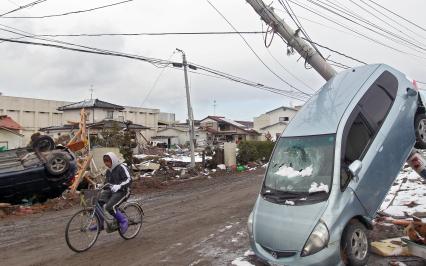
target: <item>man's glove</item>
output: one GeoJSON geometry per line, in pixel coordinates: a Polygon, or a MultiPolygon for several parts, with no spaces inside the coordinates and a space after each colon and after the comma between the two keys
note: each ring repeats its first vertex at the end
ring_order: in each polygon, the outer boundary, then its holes
{"type": "Polygon", "coordinates": [[[111,187],[111,191],[113,192],[117,192],[121,187],[121,185],[114,185],[111,187]]]}

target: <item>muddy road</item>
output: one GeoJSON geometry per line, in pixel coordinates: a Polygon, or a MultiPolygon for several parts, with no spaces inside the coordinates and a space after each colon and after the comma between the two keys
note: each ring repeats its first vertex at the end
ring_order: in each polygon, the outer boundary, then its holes
{"type": "Polygon", "coordinates": [[[64,238],[64,230],[67,222],[71,216],[77,209],[70,209],[62,211],[31,215],[24,217],[12,217],[0,220],[0,261],[9,265],[191,265],[226,265],[236,258],[243,255],[248,248],[246,229],[246,223],[247,217],[254,203],[262,177],[262,171],[248,173],[238,176],[214,177],[209,179],[195,180],[174,185],[164,190],[140,196],[145,214],[145,221],[141,234],[132,240],[125,241],[116,233],[109,234],[102,232],[94,246],[87,252],[80,254],[73,253],[66,245],[64,238]]]}
{"type": "MultiPolygon", "coordinates": [[[[262,171],[258,170],[234,176],[216,177],[190,181],[173,185],[160,191],[139,195],[145,212],[145,221],[142,231],[135,239],[126,241],[116,233],[109,234],[102,232],[94,246],[87,252],[80,254],[73,253],[66,245],[64,238],[64,232],[67,221],[77,209],[54,211],[22,217],[10,217],[0,221],[0,265],[7,265],[129,265],[230,265],[235,259],[243,257],[249,247],[246,226],[247,217],[254,203],[263,175],[262,171]]],[[[368,265],[389,265],[385,259],[373,257],[368,265]]],[[[260,262],[246,257],[241,260],[248,260],[254,265],[264,265],[260,262]]],[[[416,262],[406,265],[423,265],[416,262]]]]}

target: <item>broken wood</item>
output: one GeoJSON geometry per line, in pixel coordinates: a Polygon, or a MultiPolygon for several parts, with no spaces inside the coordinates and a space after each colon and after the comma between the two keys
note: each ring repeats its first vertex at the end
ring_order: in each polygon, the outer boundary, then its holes
{"type": "Polygon", "coordinates": [[[390,238],[392,239],[388,239],[372,242],[371,245],[371,251],[376,254],[382,256],[388,257],[389,256],[409,256],[411,255],[408,249],[404,244],[401,238],[390,238]]]}
{"type": "Polygon", "coordinates": [[[92,158],[92,156],[90,153],[84,160],[80,167],[73,183],[70,188],[71,188],[71,192],[73,193],[75,192],[83,177],[86,171],[86,170],[90,163],[92,158]]]}

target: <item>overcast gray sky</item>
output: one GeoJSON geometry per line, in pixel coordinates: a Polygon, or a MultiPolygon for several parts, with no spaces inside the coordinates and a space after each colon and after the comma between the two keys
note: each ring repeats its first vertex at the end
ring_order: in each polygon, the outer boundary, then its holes
{"type": "MultiPolygon", "coordinates": [[[[183,72],[172,68],[161,69],[145,62],[115,57],[79,53],[46,47],[38,47],[5,42],[0,44],[0,91],[5,95],[71,101],[78,101],[89,98],[91,84],[94,89],[94,97],[117,104],[158,108],[162,111],[175,113],[180,121],[186,118],[186,102],[183,72]]],[[[348,0],[333,0],[335,7],[344,7],[359,16],[371,22],[369,28],[379,33],[360,27],[317,6],[307,0],[288,0],[290,6],[313,41],[368,63],[386,63],[400,70],[410,77],[422,81],[426,81],[426,0],[389,1],[379,0],[373,1],[393,11],[417,25],[413,25],[387,12],[369,0],[355,1],[359,6],[348,0]],[[296,2],[329,17],[332,22],[300,7],[296,2]],[[392,31],[396,42],[378,34],[387,34],[382,30],[392,31]],[[390,19],[383,17],[367,4],[386,14],[390,19]],[[369,40],[349,30],[354,30],[376,41],[369,40]],[[408,41],[402,43],[401,37],[408,41]]],[[[224,19],[204,0],[159,0],[155,1],[135,0],[130,2],[95,11],[58,17],[40,19],[0,17],[0,37],[15,38],[20,36],[3,31],[8,26],[35,34],[49,34],[175,32],[233,31],[224,19]]],[[[181,61],[181,55],[174,52],[175,48],[184,49],[189,61],[273,87],[283,89],[292,89],[271,73],[256,57],[238,35],[219,35],[181,36],[115,36],[93,37],[55,37],[55,39],[110,50],[175,61],[181,61]]],[[[213,101],[216,100],[216,115],[223,115],[234,120],[251,120],[262,113],[283,105],[301,104],[300,102],[230,81],[190,73],[191,93],[195,118],[200,119],[214,113],[213,101]]],[[[287,57],[286,46],[277,35],[268,50],[265,46],[262,35],[243,35],[265,63],[283,78],[299,89],[310,92],[306,85],[317,90],[325,81],[313,70],[305,69],[303,60],[296,54],[287,57]],[[283,67],[305,83],[303,84],[285,71],[283,67]],[[271,55],[278,59],[279,65],[271,55]]],[[[210,0],[239,31],[262,31],[260,18],[245,0],[210,0]]],[[[117,0],[48,0],[35,6],[11,13],[5,16],[42,16],[92,8],[121,1],[117,0]]],[[[0,12],[4,13],[34,1],[30,0],[0,0],[0,12]]],[[[324,56],[349,66],[356,66],[360,64],[322,48],[320,49],[324,56]]],[[[294,24],[277,0],[273,2],[276,12],[295,28],[294,24]]],[[[27,38],[20,40],[37,41],[27,38]]],[[[320,0],[326,4],[329,0],[320,0]]]]}

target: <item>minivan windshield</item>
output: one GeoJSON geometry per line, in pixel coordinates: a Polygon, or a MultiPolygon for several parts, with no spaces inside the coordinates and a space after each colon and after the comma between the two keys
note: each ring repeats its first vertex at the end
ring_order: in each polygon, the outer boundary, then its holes
{"type": "Polygon", "coordinates": [[[331,186],[332,179],[335,138],[334,134],[322,135],[295,137],[281,137],[278,142],[269,164],[262,192],[264,195],[277,193],[282,194],[307,196],[311,194],[328,194],[331,186]]]}

